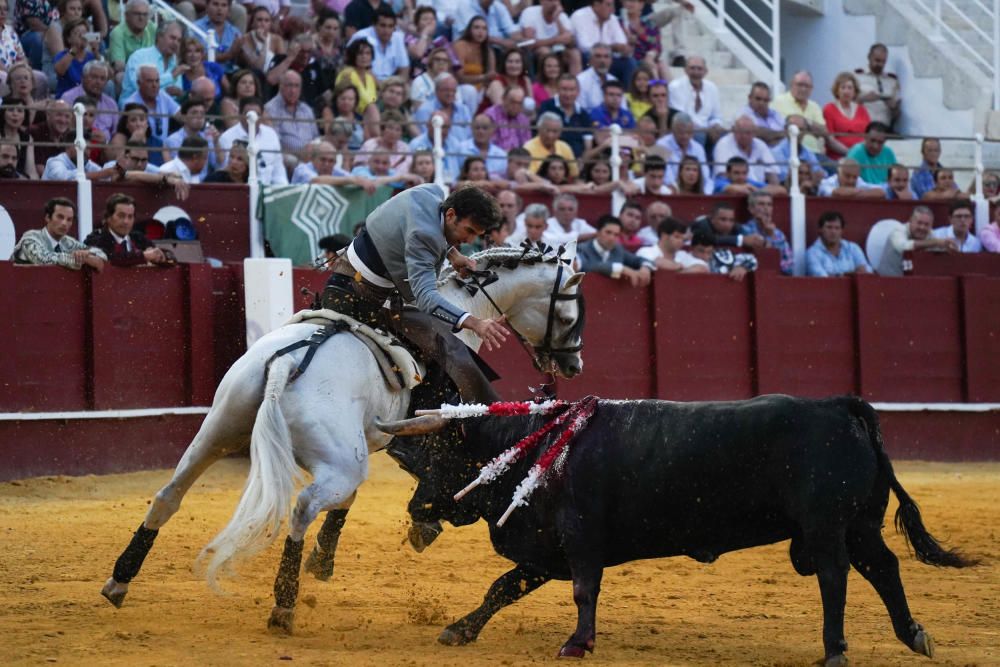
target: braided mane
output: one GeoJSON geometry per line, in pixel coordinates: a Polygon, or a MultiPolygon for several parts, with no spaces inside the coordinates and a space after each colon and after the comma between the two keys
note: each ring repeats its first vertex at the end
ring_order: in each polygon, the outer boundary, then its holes
{"type": "MultiPolygon", "coordinates": [[[[469,257],[475,260],[479,269],[507,268],[512,270],[521,264],[554,263],[560,261],[557,254],[547,247],[545,252],[533,248],[526,251],[521,247],[495,246],[475,253],[469,257]]],[[[454,278],[459,274],[449,265],[439,274],[438,285],[441,286],[454,278]]]]}

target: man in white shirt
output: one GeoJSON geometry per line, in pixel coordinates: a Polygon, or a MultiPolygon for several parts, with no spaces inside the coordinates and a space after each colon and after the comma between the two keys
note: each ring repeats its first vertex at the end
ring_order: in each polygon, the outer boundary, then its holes
{"type": "MultiPolygon", "coordinates": [[[[66,144],[64,151],[47,160],[41,180],[49,180],[72,181],[76,179],[77,150],[74,141],[76,136],[74,130],[68,130],[60,137],[60,142],[66,144]]],[[[104,177],[113,170],[102,170],[100,166],[85,158],[85,172],[88,180],[96,180],[104,177]]]]}
{"type": "Polygon", "coordinates": [[[657,141],[657,145],[669,151],[671,156],[664,179],[669,186],[677,182],[679,163],[683,157],[688,156],[696,158],[701,163],[703,186],[703,191],[706,195],[712,193],[712,181],[707,162],[707,158],[704,147],[694,140],[695,130],[693,120],[687,113],[676,113],[671,122],[671,133],[657,141]]]}
{"type": "Polygon", "coordinates": [[[585,220],[577,217],[579,206],[576,197],[568,193],[563,193],[556,196],[553,203],[554,215],[547,220],[548,227],[546,231],[545,241],[554,246],[563,245],[572,241],[582,241],[592,239],[598,231],[585,220]]]}
{"type": "Polygon", "coordinates": [[[180,105],[171,97],[161,90],[161,76],[155,66],[144,65],[138,68],[138,88],[135,93],[123,99],[122,106],[132,103],[143,104],[151,115],[149,121],[153,136],[163,143],[169,135],[169,129],[170,117],[177,115],[180,110],[180,105]]]}
{"type": "Polygon", "coordinates": [[[603,86],[608,81],[619,80],[610,71],[612,64],[612,54],[611,47],[606,44],[598,43],[593,46],[590,55],[590,66],[576,76],[579,84],[579,95],[576,101],[584,110],[588,111],[601,105],[604,99],[603,86]]]}
{"type": "Polygon", "coordinates": [[[618,17],[614,16],[614,0],[592,0],[590,6],[579,9],[572,14],[570,20],[577,46],[585,57],[589,56],[596,44],[608,44],[614,55],[612,70],[618,78],[627,83],[631,80],[631,75],[637,65],[633,55],[633,48],[629,43],[618,17]]]}
{"type": "Polygon", "coordinates": [[[885,198],[885,193],[881,186],[865,182],[860,176],[860,166],[857,161],[851,158],[843,158],[839,161],[837,173],[821,181],[817,194],[824,197],[876,198],[881,199],[885,198]]]}
{"type": "Polygon", "coordinates": [[[932,236],[937,239],[949,239],[955,242],[959,252],[966,253],[972,253],[984,251],[980,241],[971,230],[974,217],[974,211],[973,204],[968,200],[955,200],[949,207],[949,215],[950,225],[932,230],[932,236]]]}
{"type": "Polygon", "coordinates": [[[508,237],[506,244],[512,247],[519,247],[526,240],[536,243],[540,242],[550,245],[555,245],[546,233],[548,228],[549,210],[544,204],[534,203],[526,206],[521,222],[520,229],[508,237]]]}
{"type": "Polygon", "coordinates": [[[743,157],[749,165],[748,180],[774,185],[778,184],[778,169],[770,150],[765,142],[755,136],[756,126],[753,120],[747,116],[741,116],[735,121],[732,131],[718,140],[714,148],[715,174],[725,173],[728,160],[733,157],[743,157]]]}
{"type": "Polygon", "coordinates": [[[672,194],[670,189],[664,183],[664,179],[666,171],[666,161],[661,157],[657,155],[647,155],[643,163],[643,176],[636,180],[640,192],[644,194],[667,195],[672,194]]]}
{"type": "Polygon", "coordinates": [[[391,76],[399,76],[405,80],[409,80],[409,71],[410,59],[405,44],[405,38],[402,31],[396,30],[397,18],[391,7],[383,2],[375,11],[376,20],[374,25],[359,30],[351,37],[349,44],[361,39],[368,41],[373,48],[374,53],[372,65],[372,73],[379,82],[391,76]]]}
{"type": "MultiPolygon", "coordinates": [[[[280,141],[276,132],[268,126],[258,123],[256,129],[257,133],[255,139],[257,153],[258,175],[259,183],[267,185],[288,185],[288,180],[282,158],[280,141]]],[[[219,138],[219,147],[228,155],[234,141],[239,140],[249,141],[247,115],[252,110],[260,116],[264,107],[262,101],[256,96],[240,99],[240,123],[226,130],[219,138]]]]}
{"type": "Polygon", "coordinates": [[[176,157],[160,166],[160,174],[178,174],[187,184],[196,184],[202,182],[201,173],[207,164],[209,145],[207,140],[199,136],[193,136],[184,139],[176,157]]]}
{"type": "Polygon", "coordinates": [[[709,273],[709,267],[704,261],[696,258],[689,253],[683,251],[688,234],[688,228],[677,219],[669,217],[657,227],[658,240],[656,244],[638,249],[636,253],[637,256],[652,263],[658,271],[667,271],[685,273],[709,273]]]}
{"type": "Polygon", "coordinates": [[[705,133],[709,141],[713,143],[726,131],[722,125],[720,100],[718,86],[706,78],[708,71],[705,59],[699,56],[689,56],[685,65],[685,76],[672,80],[669,85],[670,106],[689,115],[692,119],[699,134],[705,133]]]}
{"type": "Polygon", "coordinates": [[[184,125],[175,132],[169,135],[164,143],[165,147],[175,154],[179,149],[186,138],[198,136],[204,138],[208,145],[208,159],[202,169],[197,175],[200,182],[204,181],[210,170],[216,169],[220,163],[224,162],[221,153],[217,148],[218,130],[210,123],[206,123],[206,103],[203,99],[196,97],[191,97],[182,105],[181,112],[184,119],[184,125]]]}
{"type": "Polygon", "coordinates": [[[535,40],[530,47],[536,62],[540,62],[542,57],[551,52],[561,53],[570,73],[580,72],[582,60],[580,52],[577,48],[570,19],[563,10],[559,0],[540,0],[539,4],[524,8],[519,18],[519,24],[523,37],[527,40],[535,40]]]}
{"type": "Polygon", "coordinates": [[[320,175],[327,176],[338,176],[345,177],[351,174],[336,165],[337,152],[333,145],[323,139],[319,139],[310,144],[309,148],[312,156],[310,161],[302,161],[296,166],[291,179],[291,184],[307,184],[320,175]]]}

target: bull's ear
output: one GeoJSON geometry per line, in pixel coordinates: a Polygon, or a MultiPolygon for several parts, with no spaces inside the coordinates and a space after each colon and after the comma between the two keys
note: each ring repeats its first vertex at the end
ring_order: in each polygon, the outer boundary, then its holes
{"type": "Polygon", "coordinates": [[[560,259],[570,264],[572,264],[576,258],[577,254],[577,242],[575,238],[563,246],[564,251],[561,254],[560,259]]]}
{"type": "Polygon", "coordinates": [[[579,285],[586,274],[585,272],[576,273],[567,280],[562,289],[565,291],[571,288],[579,285]]]}

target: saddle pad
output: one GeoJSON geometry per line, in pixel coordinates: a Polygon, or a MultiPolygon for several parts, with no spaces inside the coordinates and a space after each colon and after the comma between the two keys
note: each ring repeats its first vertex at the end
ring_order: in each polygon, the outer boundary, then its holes
{"type": "Polygon", "coordinates": [[[412,354],[393,337],[389,335],[376,330],[348,316],[329,309],[319,310],[302,310],[293,315],[286,324],[292,324],[305,322],[309,320],[322,320],[343,322],[349,326],[349,330],[370,348],[374,347],[369,342],[374,344],[389,358],[401,377],[406,388],[412,389],[422,382],[425,371],[423,364],[417,361],[412,354]]]}

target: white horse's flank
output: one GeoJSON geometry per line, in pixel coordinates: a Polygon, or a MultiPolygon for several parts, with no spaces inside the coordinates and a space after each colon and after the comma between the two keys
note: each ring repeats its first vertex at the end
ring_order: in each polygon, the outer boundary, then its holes
{"type": "MultiPolygon", "coordinates": [[[[285,326],[259,339],[226,373],[203,425],[182,458],[171,481],[158,492],[142,526],[151,531],[159,530],[178,509],[182,498],[194,482],[213,462],[250,444],[251,467],[241,499],[228,525],[201,552],[209,560],[205,572],[209,584],[216,588],[218,574],[267,547],[280,534],[284,521],[289,518],[289,538],[301,543],[308,527],[321,511],[349,507],[360,484],[366,479],[369,453],[383,448],[391,438],[373,426],[376,418],[395,420],[405,417],[410,391],[391,392],[366,346],[349,334],[337,334],[319,347],[307,371],[290,384],[287,380],[306,354],[303,348],[273,360],[265,383],[265,364],[274,352],[313,333],[319,325],[301,323],[285,326]],[[301,476],[300,467],[310,472],[314,480],[299,493],[294,508],[290,508],[292,495],[301,476]]],[[[576,301],[550,301],[559,264],[534,254],[515,268],[495,268],[501,278],[488,288],[493,300],[507,315],[511,324],[534,345],[544,338],[551,305],[557,334],[566,332],[579,315],[576,301]]],[[[494,306],[480,295],[472,296],[446,272],[439,286],[441,293],[457,306],[480,318],[497,317],[494,306]]],[[[496,248],[476,255],[482,268],[490,261],[520,258],[521,249],[496,248]]],[[[575,294],[582,276],[563,266],[560,292],[575,294]]],[[[105,587],[105,595],[118,606],[129,585],[111,579],[105,587]]],[[[464,331],[463,339],[476,350],[480,340],[464,331]]],[[[574,373],[583,365],[576,352],[574,373]]]]}

